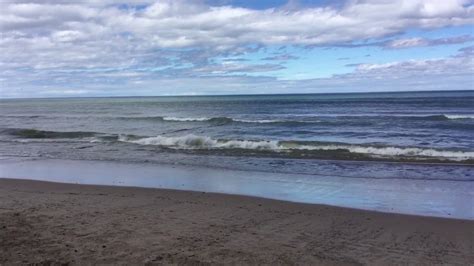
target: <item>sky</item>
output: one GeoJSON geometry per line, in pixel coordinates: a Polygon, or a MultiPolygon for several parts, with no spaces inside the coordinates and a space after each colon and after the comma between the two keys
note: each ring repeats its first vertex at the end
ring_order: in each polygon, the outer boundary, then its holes
{"type": "Polygon", "coordinates": [[[361,92],[440,90],[474,90],[474,75],[474,0],[302,0],[298,1],[240,0],[75,0],[0,0],[0,98],[44,97],[122,96],[306,93],[361,92]]]}

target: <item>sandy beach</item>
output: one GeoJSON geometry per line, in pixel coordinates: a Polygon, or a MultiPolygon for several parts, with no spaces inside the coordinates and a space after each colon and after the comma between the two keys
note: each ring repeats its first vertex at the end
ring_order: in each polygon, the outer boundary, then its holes
{"type": "Polygon", "coordinates": [[[357,264],[379,265],[384,264],[435,264],[466,265],[474,263],[474,256],[472,252],[474,221],[390,214],[319,205],[294,203],[241,196],[156,189],[65,184],[0,178],[0,264],[28,263],[105,264],[125,263],[190,264],[322,264],[326,265],[357,264]]]}
{"type": "Polygon", "coordinates": [[[0,265],[317,265],[474,265],[474,0],[290,0],[268,1],[242,0],[166,0],[74,1],[2,0],[0,18],[0,265]]]}

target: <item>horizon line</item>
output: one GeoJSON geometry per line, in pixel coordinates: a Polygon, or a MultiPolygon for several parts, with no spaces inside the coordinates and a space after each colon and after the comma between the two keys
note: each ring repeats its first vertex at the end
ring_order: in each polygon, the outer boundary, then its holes
{"type": "Polygon", "coordinates": [[[136,98],[159,97],[213,97],[246,96],[268,96],[303,95],[319,95],[342,94],[368,94],[377,93],[381,94],[402,93],[417,93],[456,92],[467,92],[471,91],[474,92],[474,89],[467,89],[463,90],[435,90],[397,91],[372,91],[350,92],[320,92],[298,93],[279,93],[245,94],[215,94],[183,95],[129,95],[107,96],[73,96],[33,97],[1,97],[0,95],[0,100],[17,100],[26,99],[24,100],[33,99],[77,99],[100,98],[136,98]]]}

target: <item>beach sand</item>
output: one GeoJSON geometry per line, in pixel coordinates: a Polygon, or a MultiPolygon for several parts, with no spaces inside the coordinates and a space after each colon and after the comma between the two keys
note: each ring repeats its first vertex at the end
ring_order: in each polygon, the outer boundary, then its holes
{"type": "Polygon", "coordinates": [[[0,179],[0,264],[28,263],[113,264],[155,263],[160,264],[279,264],[322,265],[367,264],[377,265],[398,264],[453,264],[465,265],[474,264],[473,244],[474,240],[474,221],[390,214],[319,205],[303,204],[232,195],[153,189],[62,184],[26,180],[0,179]]]}

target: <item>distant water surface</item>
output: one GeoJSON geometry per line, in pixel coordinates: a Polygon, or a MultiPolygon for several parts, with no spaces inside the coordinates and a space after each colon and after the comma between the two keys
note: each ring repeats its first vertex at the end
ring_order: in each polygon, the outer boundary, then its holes
{"type": "MultiPolygon", "coordinates": [[[[272,95],[250,96],[167,97],[105,98],[27,99],[0,100],[0,145],[8,147],[15,143],[15,152],[27,156],[36,156],[35,149],[30,149],[29,142],[34,146],[41,146],[41,156],[63,157],[53,146],[58,145],[83,145],[82,149],[96,149],[100,155],[100,147],[113,148],[123,154],[122,160],[137,160],[142,156],[140,151],[147,150],[147,159],[154,152],[229,156],[372,161],[425,162],[458,163],[472,164],[474,159],[474,91],[458,91],[454,92],[376,93],[352,94],[272,95]]],[[[88,153],[85,159],[96,156],[88,153]]]]}

